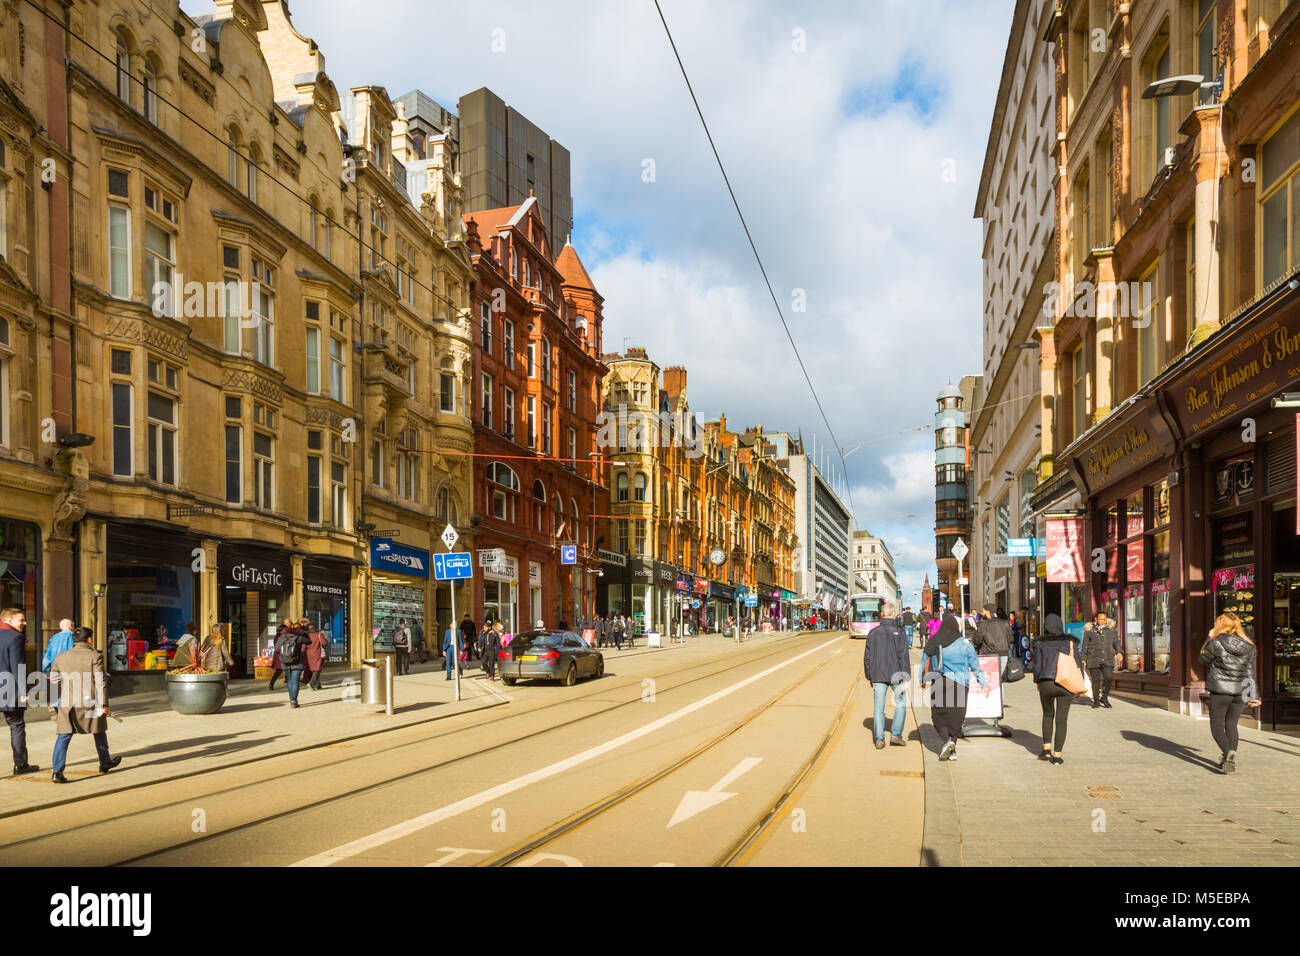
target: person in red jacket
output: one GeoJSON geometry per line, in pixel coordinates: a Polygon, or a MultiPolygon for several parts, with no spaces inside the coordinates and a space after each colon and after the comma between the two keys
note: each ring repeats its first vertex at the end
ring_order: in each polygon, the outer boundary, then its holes
{"type": "Polygon", "coordinates": [[[304,655],[307,669],[310,676],[305,671],[304,676],[312,690],[322,690],[320,680],[322,671],[328,655],[328,640],[321,631],[310,631],[310,622],[305,618],[300,626],[310,634],[310,642],[304,649],[304,655]]]}

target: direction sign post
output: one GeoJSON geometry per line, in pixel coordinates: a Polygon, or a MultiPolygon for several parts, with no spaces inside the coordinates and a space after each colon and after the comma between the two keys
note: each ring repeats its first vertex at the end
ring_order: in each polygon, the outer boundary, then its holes
{"type": "MultiPolygon", "coordinates": [[[[458,702],[462,699],[461,690],[461,673],[459,655],[460,633],[457,627],[457,622],[455,602],[456,585],[454,579],[450,579],[449,589],[451,598],[450,603],[451,616],[450,625],[453,634],[452,649],[455,674],[455,694],[458,702]]],[[[450,553],[460,537],[449,521],[440,537],[450,553]]],[[[470,577],[472,572],[469,555],[466,553],[464,562],[465,574],[456,577],[470,577]]],[[[443,557],[435,555],[435,576],[441,579],[441,575],[437,574],[437,557],[443,557]]]]}
{"type": "MultiPolygon", "coordinates": [[[[963,571],[964,558],[970,552],[963,539],[959,538],[950,551],[958,561],[958,581],[960,582],[964,576],[963,571]]],[[[965,594],[964,587],[959,582],[959,593],[961,612],[961,624],[963,637],[966,631],[965,614],[965,594]]]]}

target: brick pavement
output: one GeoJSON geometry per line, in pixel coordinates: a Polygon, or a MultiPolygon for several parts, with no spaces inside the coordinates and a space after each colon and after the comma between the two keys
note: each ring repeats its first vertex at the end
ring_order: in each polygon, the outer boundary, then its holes
{"type": "Polygon", "coordinates": [[[1041,747],[1041,708],[1031,675],[1007,687],[1004,725],[1014,730],[1012,739],[972,738],[961,742],[957,762],[938,762],[938,739],[925,708],[915,708],[926,751],[926,821],[922,858],[925,865],[1290,866],[1300,864],[1300,739],[1280,733],[1241,728],[1237,774],[1218,774],[1219,752],[1210,735],[1208,721],[1181,716],[1147,704],[1112,696],[1113,709],[1093,709],[1087,704],[1072,704],[1063,765],[1057,767],[1036,759],[1041,747]]]}

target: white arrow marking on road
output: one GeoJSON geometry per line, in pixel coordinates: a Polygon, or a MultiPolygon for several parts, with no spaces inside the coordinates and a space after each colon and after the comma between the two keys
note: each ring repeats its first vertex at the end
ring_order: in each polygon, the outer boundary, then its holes
{"type": "Polygon", "coordinates": [[[439,867],[444,866],[453,861],[469,854],[479,854],[486,855],[491,851],[474,849],[449,847],[440,847],[437,852],[445,852],[448,854],[428,864],[425,867],[439,867]]]}
{"type": "Polygon", "coordinates": [[[737,794],[733,792],[723,792],[723,788],[731,783],[760,763],[762,758],[748,757],[743,760],[732,770],[707,791],[687,791],[667,826],[669,828],[695,815],[721,803],[737,794]]]}
{"type": "Polygon", "coordinates": [[[742,689],[786,669],[792,664],[839,642],[837,638],[825,642],[625,734],[557,762],[463,799],[299,861],[292,866],[324,867],[374,849],[501,798],[533,784],[553,777],[653,733],[742,689]]]}

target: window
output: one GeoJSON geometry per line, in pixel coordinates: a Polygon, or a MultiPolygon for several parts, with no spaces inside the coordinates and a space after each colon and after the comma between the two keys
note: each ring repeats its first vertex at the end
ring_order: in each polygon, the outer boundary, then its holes
{"type": "Polygon", "coordinates": [[[512,248],[511,255],[511,275],[512,279],[517,279],[519,272],[519,258],[517,253],[512,248]]]}
{"type": "Polygon", "coordinates": [[[499,462],[493,462],[487,467],[487,481],[493,486],[489,489],[492,495],[492,513],[496,519],[515,521],[515,497],[520,490],[519,478],[509,467],[499,462]]]}
{"type": "MultiPolygon", "coordinates": [[[[1165,96],[1156,98],[1148,105],[1151,128],[1152,169],[1148,177],[1148,181],[1163,168],[1165,161],[1165,151],[1170,145],[1172,137],[1171,128],[1171,97],[1165,96]]],[[[1167,44],[1160,55],[1152,60],[1147,83],[1170,76],[1170,52],[1167,44]]]]}
{"type": "Polygon", "coordinates": [[[0,446],[9,447],[10,441],[9,405],[10,407],[9,388],[10,337],[9,324],[7,319],[0,317],[0,446]]]}
{"type": "Polygon", "coordinates": [[[268,510],[273,508],[274,468],[274,436],[254,431],[254,493],[256,506],[268,510]]]}
{"type": "Polygon", "coordinates": [[[145,227],[145,259],[144,286],[152,297],[154,314],[175,318],[175,296],[173,292],[173,277],[175,265],[175,235],[152,221],[147,221],[145,227]]]}
{"type": "Polygon", "coordinates": [[[626,554],[630,553],[628,546],[628,521],[624,519],[617,520],[617,549],[619,553],[626,554]]]}
{"type": "Polygon", "coordinates": [[[569,460],[568,467],[570,471],[576,471],[577,447],[577,434],[575,429],[571,427],[568,430],[568,456],[569,460]]]}
{"type": "Polygon", "coordinates": [[[502,329],[503,349],[503,356],[505,365],[507,369],[512,369],[515,367],[514,346],[514,327],[513,322],[503,319],[502,329]]]}
{"type": "Polygon", "coordinates": [[[513,440],[515,433],[515,391],[506,386],[503,390],[503,414],[502,419],[503,433],[508,439],[513,440]]]}
{"type": "Polygon", "coordinates": [[[445,486],[439,491],[436,503],[435,514],[440,521],[444,521],[454,526],[459,524],[459,514],[457,505],[449,487],[445,486]]]}
{"type": "Polygon", "coordinates": [[[260,150],[256,143],[250,143],[248,147],[246,190],[248,199],[254,203],[258,203],[258,170],[260,162],[260,150]]]}
{"type": "Polygon", "coordinates": [[[339,402],[346,402],[346,342],[342,339],[332,336],[329,339],[329,397],[339,402]]]}
{"type": "Polygon", "coordinates": [[[228,161],[227,180],[232,187],[238,188],[239,180],[238,176],[240,155],[240,137],[238,128],[232,124],[227,131],[227,157],[228,161]]]}
{"type": "Polygon", "coordinates": [[[253,301],[253,360],[272,366],[274,357],[274,298],[273,289],[275,273],[274,268],[263,264],[260,259],[253,257],[251,261],[251,269],[254,282],[250,294],[253,301]]]}
{"type": "Polygon", "coordinates": [[[146,61],[144,69],[142,85],[143,89],[143,115],[150,123],[157,124],[158,116],[157,108],[158,102],[158,79],[156,69],[152,62],[146,61]]]}
{"type": "Polygon", "coordinates": [[[169,396],[150,391],[148,395],[148,475],[151,480],[167,485],[176,485],[176,441],[177,437],[176,402],[169,396]]]}
{"type": "Polygon", "coordinates": [[[398,444],[397,477],[396,493],[399,497],[412,502],[418,501],[418,451],[419,443],[418,432],[413,428],[408,428],[399,438],[398,444]]]}
{"type": "Polygon", "coordinates": [[[490,428],[492,427],[492,404],[493,382],[492,377],[483,374],[482,379],[481,421],[484,426],[490,428]]]}
{"type": "Polygon", "coordinates": [[[445,413],[455,413],[455,377],[453,373],[443,371],[440,375],[440,410],[445,413]]]}
{"type": "Polygon", "coordinates": [[[130,54],[129,46],[125,37],[119,33],[116,45],[116,77],[117,97],[129,105],[131,101],[131,87],[130,54]]]}
{"type": "Polygon", "coordinates": [[[308,394],[320,394],[320,329],[308,326],[305,331],[306,339],[306,387],[308,394]]]}
{"type": "Polygon", "coordinates": [[[616,475],[616,498],[617,502],[622,503],[628,501],[629,482],[627,473],[621,472],[616,475]]]}
{"type": "Polygon", "coordinates": [[[1195,41],[1196,51],[1196,63],[1193,72],[1202,75],[1207,82],[1216,76],[1213,59],[1215,32],[1215,0],[1197,0],[1197,21],[1195,41]]]}
{"type": "Polygon", "coordinates": [[[481,303],[480,307],[481,311],[481,346],[485,354],[492,355],[492,320],[490,306],[486,303],[481,303]]]}
{"type": "Polygon", "coordinates": [[[113,476],[133,478],[133,396],[132,387],[127,383],[113,382],[112,387],[113,476]]]}
{"type": "Polygon", "coordinates": [[[1085,432],[1087,426],[1086,391],[1086,376],[1084,366],[1083,346],[1079,346],[1072,353],[1071,369],[1073,377],[1073,408],[1074,428],[1073,437],[1077,438],[1085,432]]]}
{"type": "Polygon", "coordinates": [[[549,387],[552,383],[551,376],[551,353],[548,339],[543,338],[541,343],[542,355],[541,359],[543,384],[549,387]]]}
{"type": "Polygon", "coordinates": [[[529,378],[536,378],[536,364],[535,360],[536,354],[536,343],[529,342],[526,349],[527,374],[529,378]]]}
{"type": "Polygon", "coordinates": [[[238,424],[226,424],[225,429],[225,502],[238,506],[242,504],[242,430],[238,424]]]}
{"type": "MultiPolygon", "coordinates": [[[[1140,288],[1150,287],[1152,291],[1149,302],[1142,295],[1143,313],[1136,324],[1137,353],[1137,389],[1154,378],[1157,370],[1159,344],[1162,337],[1164,321],[1164,312],[1159,285],[1159,261],[1150,267],[1142,276],[1140,288]]],[[[1114,400],[1118,404],[1118,395],[1114,400]]]]}
{"type": "Polygon", "coordinates": [[[536,448],[536,400],[534,396],[529,396],[527,400],[527,419],[526,423],[527,431],[527,444],[529,448],[536,448]]]}
{"type": "Polygon", "coordinates": [[[548,403],[543,403],[542,440],[542,453],[548,456],[552,454],[552,406],[548,403]]]}
{"type": "Polygon", "coordinates": [[[386,459],[385,442],[381,439],[377,439],[372,442],[371,449],[371,479],[373,484],[380,489],[385,488],[386,459]]]}
{"type": "Polygon", "coordinates": [[[1298,110],[1260,148],[1261,242],[1261,288],[1265,288],[1281,278],[1300,263],[1300,110],[1298,110]]]}
{"type": "Polygon", "coordinates": [[[307,455],[307,519],[309,524],[318,524],[321,519],[321,479],[322,457],[317,455],[307,455]]]}
{"type": "Polygon", "coordinates": [[[577,382],[575,371],[571,370],[568,373],[568,406],[570,412],[576,412],[577,382]]]}
{"type": "Polygon", "coordinates": [[[346,463],[340,460],[336,460],[331,463],[331,483],[332,523],[334,527],[343,530],[347,529],[346,514],[346,463]]]}
{"type": "Polygon", "coordinates": [[[638,472],[636,476],[634,490],[634,500],[640,502],[646,501],[647,493],[647,478],[644,472],[638,472]]]}
{"type": "MultiPolygon", "coordinates": [[[[131,248],[130,207],[124,203],[113,202],[110,198],[108,209],[108,223],[110,294],[119,298],[129,298],[131,294],[131,248]]],[[[108,196],[129,200],[129,176],[125,171],[110,170],[108,176],[108,196]]]]}

